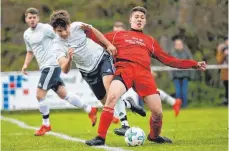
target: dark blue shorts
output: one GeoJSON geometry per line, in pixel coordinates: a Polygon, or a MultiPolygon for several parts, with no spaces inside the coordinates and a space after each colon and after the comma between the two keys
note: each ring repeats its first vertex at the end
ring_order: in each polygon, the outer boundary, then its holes
{"type": "Polygon", "coordinates": [[[95,70],[89,73],[87,73],[80,71],[84,79],[89,85],[93,92],[97,98],[98,100],[102,100],[105,96],[106,95],[106,91],[104,86],[102,78],[107,75],[114,75],[115,70],[114,72],[113,60],[111,56],[107,54],[104,54],[104,55],[100,62],[95,70]]]}
{"type": "Polygon", "coordinates": [[[53,67],[48,67],[43,69],[41,73],[41,76],[38,84],[38,88],[45,90],[49,90],[50,89],[54,90],[55,92],[57,91],[59,86],[62,85],[64,85],[64,83],[62,79],[60,77],[61,72],[61,68],[56,66],[51,66],[53,67]]]}

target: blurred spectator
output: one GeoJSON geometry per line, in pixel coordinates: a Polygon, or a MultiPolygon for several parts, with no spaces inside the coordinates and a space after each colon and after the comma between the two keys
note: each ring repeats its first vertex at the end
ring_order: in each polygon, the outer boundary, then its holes
{"type": "Polygon", "coordinates": [[[119,21],[115,21],[117,22],[114,22],[113,29],[113,31],[121,31],[126,30],[126,26],[123,22],[119,21]]]}
{"type": "MultiPolygon", "coordinates": [[[[172,78],[175,86],[176,92],[176,98],[182,100],[182,107],[186,107],[188,103],[187,97],[188,95],[188,83],[191,78],[191,74],[192,74],[190,70],[178,70],[176,71],[172,71],[172,78]]],[[[189,50],[185,50],[188,48],[183,46],[185,45],[184,44],[182,40],[178,38],[174,39],[174,46],[171,54],[175,57],[182,59],[192,59],[192,56],[189,50]]]]}
{"type": "MultiPolygon", "coordinates": [[[[218,45],[217,49],[216,60],[217,58],[217,63],[220,64],[228,64],[228,37],[225,37],[224,39],[224,43],[218,45]]],[[[228,68],[224,68],[226,69],[221,69],[221,79],[223,82],[225,89],[225,97],[222,103],[224,105],[228,105],[228,68]]]]}

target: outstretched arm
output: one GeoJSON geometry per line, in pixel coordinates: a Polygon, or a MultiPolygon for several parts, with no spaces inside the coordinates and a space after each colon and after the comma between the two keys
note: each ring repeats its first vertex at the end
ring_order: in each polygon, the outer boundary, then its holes
{"type": "Polygon", "coordinates": [[[204,61],[200,62],[197,62],[193,60],[181,59],[179,59],[169,55],[164,51],[162,49],[159,45],[157,41],[153,39],[153,50],[152,48],[153,57],[155,58],[164,64],[168,66],[176,68],[185,69],[193,68],[198,69],[204,71],[205,71],[206,67],[206,63],[204,61]]]}

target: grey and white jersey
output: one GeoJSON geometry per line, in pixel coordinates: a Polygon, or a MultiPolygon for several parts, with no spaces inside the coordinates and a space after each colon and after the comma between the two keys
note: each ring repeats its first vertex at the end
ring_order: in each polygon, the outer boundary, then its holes
{"type": "Polygon", "coordinates": [[[88,73],[94,71],[97,67],[102,58],[102,57],[104,53],[104,48],[99,45],[92,40],[86,37],[85,31],[80,28],[82,24],[82,22],[73,22],[70,26],[70,34],[68,38],[67,39],[63,39],[57,35],[55,39],[54,40],[54,49],[57,59],[67,55],[68,48],[73,48],[74,50],[73,61],[76,65],[76,67],[80,70],[88,73]]]}
{"type": "Polygon", "coordinates": [[[38,63],[40,70],[44,69],[45,67],[52,66],[58,66],[55,56],[52,51],[51,48],[53,43],[52,42],[56,35],[52,27],[48,24],[38,23],[36,28],[35,29],[29,28],[24,32],[24,39],[26,46],[27,51],[32,51],[38,63]]]}

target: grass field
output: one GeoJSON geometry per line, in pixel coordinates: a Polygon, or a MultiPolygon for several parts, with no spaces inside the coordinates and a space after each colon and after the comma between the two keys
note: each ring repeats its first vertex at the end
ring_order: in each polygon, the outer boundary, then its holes
{"type": "MultiPolygon", "coordinates": [[[[113,133],[113,129],[121,125],[112,124],[108,132],[106,144],[111,147],[117,147],[125,150],[142,151],[220,151],[228,151],[228,109],[226,108],[217,107],[217,108],[186,109],[181,111],[179,117],[174,118],[172,110],[165,110],[164,113],[162,136],[166,136],[172,139],[175,143],[171,144],[156,144],[146,141],[143,146],[137,147],[128,147],[125,143],[123,137],[117,136],[113,133]]],[[[34,137],[34,130],[24,129],[15,124],[2,120],[1,123],[1,139],[2,137],[1,147],[2,151],[87,151],[106,150],[102,148],[89,147],[80,142],[76,142],[62,139],[51,135],[47,135],[40,137],[34,137]]],[[[98,123],[96,127],[92,128],[86,114],[82,112],[70,110],[71,111],[59,111],[51,112],[50,119],[52,126],[52,131],[55,132],[65,134],[72,137],[85,140],[93,138],[96,134],[98,123]]],[[[38,111],[37,112],[13,113],[2,113],[2,116],[19,120],[31,126],[40,127],[41,117],[38,111]]],[[[148,132],[148,125],[149,111],[147,114],[147,119],[128,112],[129,123],[133,126],[138,126],[144,130],[147,135],[148,132]]]]}

